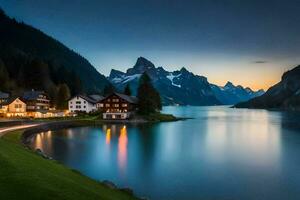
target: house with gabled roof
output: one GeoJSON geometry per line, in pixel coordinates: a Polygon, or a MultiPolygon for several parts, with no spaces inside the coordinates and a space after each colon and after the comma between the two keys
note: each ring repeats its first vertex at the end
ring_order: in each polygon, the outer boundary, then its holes
{"type": "Polygon", "coordinates": [[[73,113],[78,112],[84,112],[88,113],[93,112],[97,110],[96,106],[97,102],[102,100],[103,98],[102,96],[98,95],[91,95],[87,96],[83,95],[77,95],[73,97],[68,101],[68,108],[69,112],[73,113]]]}
{"type": "Polygon", "coordinates": [[[50,104],[50,100],[48,94],[43,91],[33,90],[29,90],[31,91],[25,91],[23,94],[22,99],[26,104],[27,116],[32,117],[39,118],[50,117],[51,115],[49,112],[50,104]]]}
{"type": "Polygon", "coordinates": [[[128,119],[137,109],[138,100],[136,97],[118,93],[114,92],[101,100],[97,102],[97,109],[101,111],[103,114],[103,119],[128,119]]]}
{"type": "Polygon", "coordinates": [[[19,97],[10,97],[5,101],[1,103],[0,104],[0,115],[4,117],[23,117],[27,116],[26,109],[26,103],[22,101],[19,97]]]}

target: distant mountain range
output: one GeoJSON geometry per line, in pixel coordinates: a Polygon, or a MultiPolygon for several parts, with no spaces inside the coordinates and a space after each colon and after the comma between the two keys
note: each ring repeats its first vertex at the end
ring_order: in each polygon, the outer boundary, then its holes
{"type": "Polygon", "coordinates": [[[139,80],[142,73],[146,72],[150,77],[155,87],[160,93],[164,105],[206,105],[213,105],[234,104],[241,101],[249,100],[249,99],[260,95],[264,93],[263,89],[255,92],[248,88],[244,88],[241,86],[235,86],[229,82],[223,87],[212,84],[208,82],[206,77],[193,74],[183,67],[179,70],[171,72],[167,71],[162,67],[156,67],[152,62],[140,56],[137,60],[136,64],[125,72],[112,69],[108,79],[119,91],[124,90],[125,86],[129,84],[134,94],[136,94],[139,80]]]}
{"type": "Polygon", "coordinates": [[[246,101],[255,97],[261,96],[265,91],[261,89],[262,90],[254,91],[248,87],[245,88],[239,85],[237,86],[233,85],[233,83],[229,82],[227,82],[225,86],[219,86],[212,84],[211,83],[211,87],[213,91],[217,98],[218,99],[224,104],[227,105],[233,105],[240,102],[246,101]]]}
{"type": "Polygon", "coordinates": [[[280,82],[268,89],[266,93],[258,97],[252,99],[248,101],[236,104],[234,107],[241,108],[256,108],[277,109],[300,110],[300,65],[293,69],[284,73],[282,77],[280,82]]]}
{"type": "Polygon", "coordinates": [[[111,70],[108,80],[101,74],[84,58],[61,43],[37,29],[23,23],[10,18],[0,9],[0,77],[1,81],[0,90],[8,92],[13,91],[19,93],[25,90],[35,88],[33,89],[45,90],[53,101],[57,95],[59,87],[63,84],[67,84],[70,89],[72,95],[79,93],[102,93],[105,87],[112,84],[121,92],[128,83],[135,95],[140,77],[143,72],[147,72],[161,96],[164,105],[211,105],[234,104],[241,101],[245,101],[260,95],[264,92],[262,90],[255,92],[248,88],[244,88],[241,86],[235,86],[229,82],[223,87],[217,86],[208,82],[206,77],[193,74],[183,67],[179,70],[171,72],[167,71],[162,67],[157,67],[150,61],[142,57],[138,58],[136,64],[125,72],[115,70],[111,70]]]}

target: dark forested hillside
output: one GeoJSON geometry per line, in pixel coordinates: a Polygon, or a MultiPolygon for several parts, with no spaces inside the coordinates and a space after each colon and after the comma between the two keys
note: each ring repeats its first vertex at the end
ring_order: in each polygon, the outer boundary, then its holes
{"type": "Polygon", "coordinates": [[[28,89],[42,89],[48,92],[51,96],[55,96],[61,85],[65,84],[69,87],[72,94],[79,93],[98,93],[102,92],[103,88],[109,84],[105,77],[98,72],[86,59],[68,48],[58,41],[48,36],[42,32],[32,27],[7,17],[0,7],[0,90],[10,92],[18,93],[28,89]]]}
{"type": "Polygon", "coordinates": [[[248,101],[237,104],[235,107],[240,108],[254,108],[277,109],[300,110],[300,65],[293,69],[284,73],[280,82],[268,89],[268,91],[263,95],[259,97],[254,98],[248,101]]]}

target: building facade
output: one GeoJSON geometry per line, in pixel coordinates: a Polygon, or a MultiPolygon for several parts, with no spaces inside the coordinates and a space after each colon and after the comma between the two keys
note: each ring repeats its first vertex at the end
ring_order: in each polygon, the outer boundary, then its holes
{"type": "Polygon", "coordinates": [[[50,100],[47,94],[43,91],[39,91],[31,90],[32,91],[28,91],[24,92],[22,99],[26,104],[27,115],[30,117],[40,118],[49,117],[50,100]]]}
{"type": "Polygon", "coordinates": [[[18,97],[15,97],[7,99],[7,101],[1,103],[0,106],[1,106],[0,111],[0,115],[2,115],[4,117],[26,117],[27,115],[26,110],[26,106],[25,102],[24,102],[18,97]]]}
{"type": "Polygon", "coordinates": [[[126,95],[117,93],[112,93],[97,103],[97,109],[101,111],[103,114],[103,119],[128,119],[136,110],[138,101],[136,97],[126,95]]]}
{"type": "Polygon", "coordinates": [[[102,97],[98,95],[97,96],[93,95],[89,96],[80,95],[76,95],[68,101],[68,108],[69,112],[73,113],[78,112],[84,112],[88,113],[96,111],[97,109],[96,107],[97,99],[101,101],[102,97]]]}
{"type": "Polygon", "coordinates": [[[9,98],[9,94],[7,93],[1,92],[0,90],[0,104],[4,102],[9,98]]]}

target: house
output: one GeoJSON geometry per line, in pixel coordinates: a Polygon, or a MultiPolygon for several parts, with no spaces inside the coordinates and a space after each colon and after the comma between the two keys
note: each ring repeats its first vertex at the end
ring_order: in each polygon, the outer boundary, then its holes
{"type": "Polygon", "coordinates": [[[18,97],[13,97],[9,98],[5,101],[0,104],[0,115],[4,116],[5,117],[24,117],[27,115],[26,112],[26,104],[18,97]]]}
{"type": "Polygon", "coordinates": [[[27,116],[38,118],[49,117],[49,113],[50,101],[48,96],[44,91],[40,91],[30,90],[32,91],[28,91],[24,92],[22,99],[26,104],[27,116]]]}
{"type": "Polygon", "coordinates": [[[103,99],[103,97],[99,95],[92,95],[88,96],[82,95],[76,95],[68,101],[68,106],[69,112],[73,113],[76,112],[84,112],[88,113],[93,112],[97,110],[96,105],[97,102],[103,99]]]}
{"type": "Polygon", "coordinates": [[[122,94],[114,92],[98,102],[97,105],[97,109],[101,111],[103,114],[103,119],[128,119],[132,113],[136,111],[137,107],[138,99],[135,97],[122,94]]]}
{"type": "Polygon", "coordinates": [[[1,92],[0,90],[0,104],[4,102],[9,98],[9,94],[7,93],[1,92]]]}

